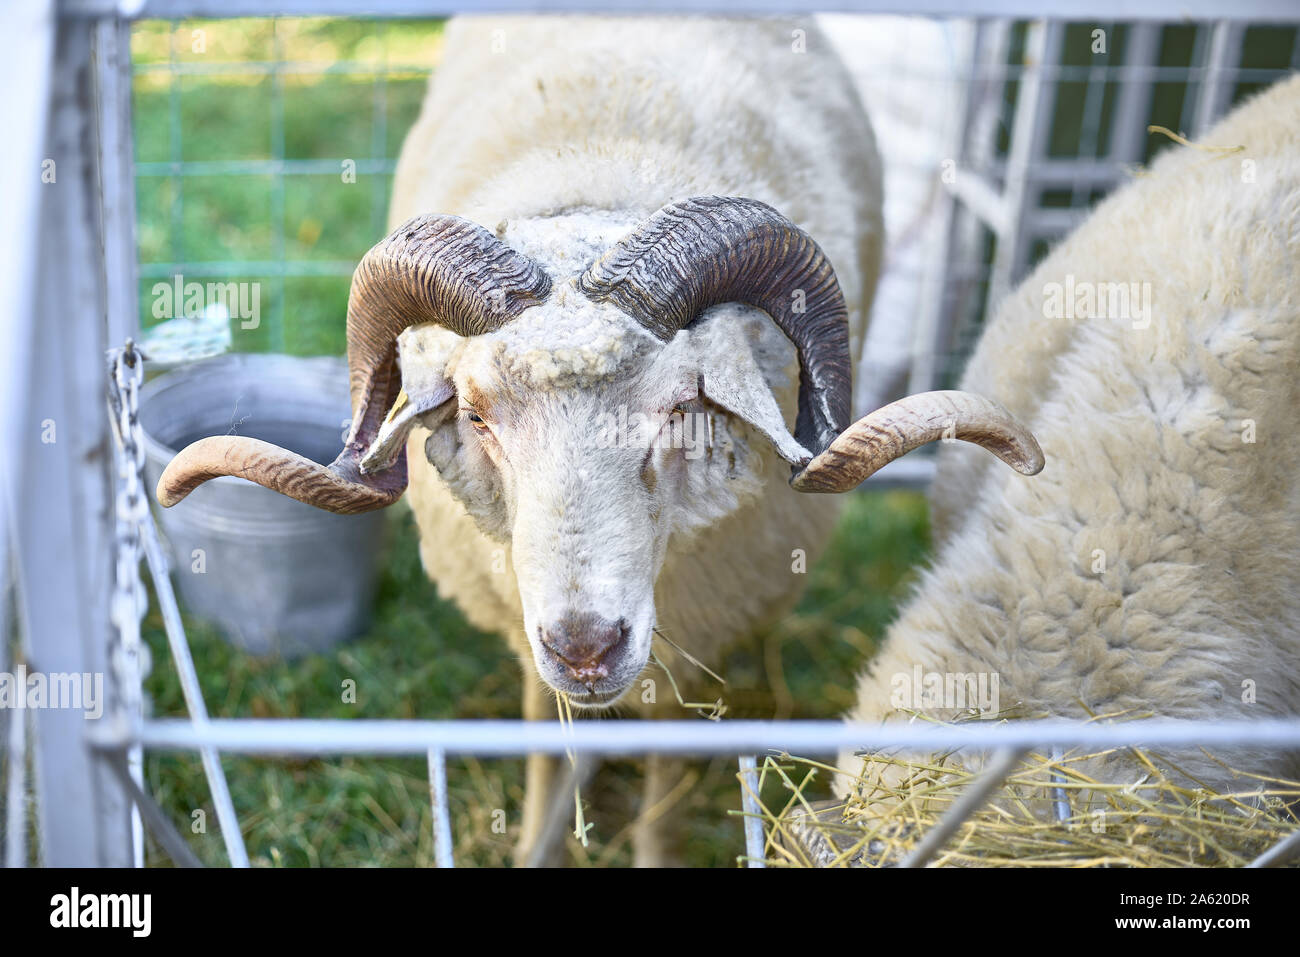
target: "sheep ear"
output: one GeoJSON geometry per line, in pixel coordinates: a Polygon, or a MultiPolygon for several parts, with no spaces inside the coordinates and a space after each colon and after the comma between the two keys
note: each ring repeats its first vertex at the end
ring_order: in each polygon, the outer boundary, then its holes
{"type": "Polygon", "coordinates": [[[375,439],[360,462],[363,472],[374,472],[390,467],[403,447],[412,428],[418,424],[433,428],[453,413],[454,386],[445,374],[455,338],[438,326],[422,325],[409,328],[398,337],[398,352],[402,373],[402,390],[381,426],[375,439]]]}
{"type": "Polygon", "coordinates": [[[700,393],[744,421],[767,438],[780,456],[793,465],[802,466],[811,461],[813,455],[796,440],[787,427],[778,404],[754,356],[750,342],[743,335],[723,334],[714,322],[715,329],[702,329],[692,338],[698,340],[698,367],[700,393]]]}

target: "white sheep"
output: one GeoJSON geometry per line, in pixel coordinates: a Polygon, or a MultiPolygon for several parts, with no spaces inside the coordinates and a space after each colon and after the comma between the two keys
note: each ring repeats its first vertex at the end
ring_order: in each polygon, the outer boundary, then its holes
{"type": "MultiPolygon", "coordinates": [[[[715,665],[726,645],[791,607],[803,587],[802,568],[824,548],[839,510],[837,498],[792,492],[786,461],[802,467],[849,423],[849,371],[856,365],[879,266],[882,239],[880,161],[852,83],[820,33],[807,21],[550,17],[452,20],[421,116],[405,141],[394,185],[391,235],[359,265],[348,310],[355,418],[345,451],[328,470],[255,439],[205,439],[178,455],[159,484],[159,499],[170,506],[207,477],[235,473],[337,512],[382,507],[408,489],[427,572],[476,626],[505,635],[526,669],[524,716],[555,717],[554,688],[582,707],[605,707],[620,698],[641,711],[682,716],[661,671],[646,671],[654,629],[715,665]],[[393,341],[399,342],[402,392],[393,363],[393,341]]],[[[519,860],[530,858],[552,792],[553,760],[530,758],[519,860]]],[[[650,759],[644,806],[658,805],[679,778],[668,762],[650,759]]],[[[647,826],[633,840],[638,864],[663,861],[661,839],[647,826]]],[[[691,671],[666,643],[655,651],[679,676],[691,671]]]]}
{"type": "MultiPolygon", "coordinates": [[[[1041,439],[1049,467],[1031,482],[1009,474],[965,446],[943,447],[932,491],[936,553],[857,688],[856,721],[909,720],[909,710],[950,721],[960,701],[929,708],[913,696],[914,675],[997,675],[998,707],[1030,716],[1145,715],[1212,721],[1297,715],[1300,707],[1300,443],[1295,440],[1300,386],[1300,78],[1291,78],[1248,102],[1214,128],[1202,142],[1213,149],[1171,148],[1139,178],[1104,201],[1084,225],[1053,251],[997,310],[967,367],[962,387],[997,399],[1041,439]]],[[[1297,754],[1241,747],[1219,756],[1244,771],[1298,777],[1297,754]]],[[[1233,775],[1199,751],[1176,754],[1179,767],[1212,787],[1251,791],[1256,783],[1233,775]]],[[[1116,757],[1094,770],[1108,776],[1138,777],[1116,757]]],[[[844,753],[840,769],[858,775],[863,759],[844,753]]]]}

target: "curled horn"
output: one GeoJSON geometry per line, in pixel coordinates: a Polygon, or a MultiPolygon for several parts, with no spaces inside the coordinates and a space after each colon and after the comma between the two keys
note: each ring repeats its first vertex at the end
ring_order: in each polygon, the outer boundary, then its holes
{"type": "Polygon", "coordinates": [[[359,513],[387,506],[403,494],[407,480],[404,450],[387,468],[368,474],[360,463],[401,390],[395,339],[408,326],[434,322],[464,337],[492,331],[546,298],[552,282],[536,263],[509,248],[480,226],[455,216],[427,215],[409,220],[368,252],[354,271],[347,312],[347,345],[353,413],[352,424],[343,449],[328,467],[276,446],[250,437],[224,436],[201,439],[181,451],[163,471],[156,493],[161,505],[171,507],[204,481],[222,475],[236,475],[311,505],[337,513],[359,513]]]}
{"type": "Polygon", "coordinates": [[[664,341],[695,320],[704,309],[725,302],[739,302],[765,310],[797,348],[801,368],[799,406],[795,436],[800,445],[817,452],[826,448],[848,424],[852,391],[846,305],[830,262],[812,238],[772,208],[756,200],[705,195],[664,206],[594,263],[579,280],[580,289],[592,300],[610,301],[664,341]]]}
{"type": "Polygon", "coordinates": [[[968,392],[938,391],[911,395],[874,411],[853,424],[791,480],[792,487],[803,492],[848,492],[892,460],[920,446],[946,437],[979,444],[1021,474],[1036,475],[1046,464],[1040,446],[1032,434],[996,402],[968,392]]]}

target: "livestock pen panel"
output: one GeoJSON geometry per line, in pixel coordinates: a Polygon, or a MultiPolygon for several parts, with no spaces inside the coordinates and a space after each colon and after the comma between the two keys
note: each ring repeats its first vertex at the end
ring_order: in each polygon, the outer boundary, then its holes
{"type": "MultiPolygon", "coordinates": [[[[491,759],[515,729],[470,721],[513,717],[520,685],[498,639],[475,632],[423,579],[410,522],[396,518],[374,626],[334,655],[290,665],[241,657],[201,623],[186,620],[197,667],[173,669],[161,593],[132,646],[129,603],[145,594],[119,560],[133,531],[110,520],[122,479],[106,459],[113,432],[103,414],[102,354],[133,335],[180,359],[223,350],[315,356],[341,354],[349,278],[360,256],[386,232],[388,195],[398,150],[441,58],[441,20],[409,18],[405,3],[370,3],[378,19],[346,18],[333,2],[281,4],[280,16],[256,16],[252,5],[145,1],[126,20],[116,5],[85,0],[58,5],[58,17],[9,38],[50,52],[50,155],[67,189],[14,204],[9,215],[46,216],[40,264],[2,266],[34,275],[32,296],[81,304],[84,343],[71,358],[16,305],[13,393],[28,386],[64,435],[5,503],[8,579],[0,673],[32,660],[51,670],[103,673],[110,715],[192,719],[196,691],[216,718],[381,718],[391,722],[341,746],[334,727],[284,723],[274,741],[258,727],[146,721],[139,733],[104,740],[127,756],[121,772],[84,749],[80,716],[0,710],[6,862],[156,864],[188,854],[206,863],[446,864],[507,861],[511,820],[519,801],[519,761],[491,759]],[[170,819],[185,836],[182,848],[156,836],[170,819]],[[59,496],[81,504],[60,517],[52,514],[59,496]],[[434,728],[416,719],[464,720],[434,728]],[[146,807],[144,830],[131,808],[146,807]]],[[[1092,19],[1038,20],[1026,5],[993,4],[974,16],[901,16],[820,15],[820,23],[855,77],[885,159],[887,254],[856,400],[865,410],[904,393],[953,386],[991,308],[1084,214],[1181,136],[1195,138],[1238,101],[1300,67],[1300,31],[1285,4],[1242,4],[1225,19],[1181,19],[1182,7],[1130,21],[1103,2],[1092,19]]],[[[903,461],[853,503],[845,530],[811,580],[809,598],[779,631],[729,659],[722,724],[736,718],[835,719],[852,700],[812,663],[848,673],[866,658],[926,551],[923,488],[931,472],[923,455],[903,461]]],[[[702,820],[693,864],[734,863],[743,845],[734,757],[770,746],[828,750],[837,739],[831,727],[725,736],[701,720],[696,747],[720,756],[678,795],[702,820]]],[[[581,864],[623,863],[628,836],[620,831],[572,849],[581,864]]],[[[632,753],[663,742],[657,732],[629,727],[624,748],[603,739],[592,748],[632,753]]],[[[632,802],[619,776],[604,799],[618,809],[632,802]]],[[[1274,745],[1295,741],[1274,728],[1274,745]]]]}

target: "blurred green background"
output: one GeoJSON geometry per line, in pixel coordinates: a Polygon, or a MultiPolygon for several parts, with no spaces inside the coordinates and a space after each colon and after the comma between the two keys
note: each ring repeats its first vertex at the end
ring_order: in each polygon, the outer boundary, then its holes
{"type": "MultiPolygon", "coordinates": [[[[231,328],[235,350],[341,355],[350,270],[384,232],[392,166],[441,53],[441,22],[308,19],[137,23],[132,39],[141,313],[144,328],[154,325],[152,287],[180,272],[188,279],[258,282],[262,291],[260,328],[231,328]],[[355,182],[344,181],[345,159],[356,162],[355,182]]],[[[400,506],[388,516],[394,531],[369,632],[333,653],[288,663],[254,659],[233,650],[203,623],[186,620],[208,707],[218,717],[467,718],[517,717],[521,674],[500,638],[476,632],[422,575],[411,516],[400,506]],[[343,704],[340,687],[347,678],[357,681],[357,704],[343,704]]],[[[733,652],[724,668],[728,717],[833,718],[852,705],[852,676],[869,657],[928,550],[927,510],[918,493],[873,491],[849,496],[844,520],[827,555],[810,569],[808,594],[787,620],[733,652]]],[[[223,758],[251,857],[257,865],[427,865],[433,860],[425,762],[389,759],[269,760],[223,758]]],[[[452,760],[449,777],[457,859],[462,864],[508,864],[522,798],[522,760],[452,760]],[[491,830],[496,810],[506,811],[507,834],[491,830]]],[[[693,865],[733,865],[743,846],[734,762],[703,762],[681,802],[692,822],[685,859],[693,865]]],[[[148,785],[208,864],[226,861],[198,757],[155,753],[147,756],[148,785]],[[193,811],[206,811],[206,833],[192,833],[193,811]]],[[[577,864],[626,864],[631,860],[627,826],[637,799],[637,775],[631,761],[610,765],[588,792],[591,847],[568,843],[577,864]]],[[[156,715],[184,716],[182,699],[156,609],[145,624],[155,666],[146,686],[156,715]]],[[[1062,83],[1052,132],[1053,155],[1073,155],[1087,95],[1086,83],[1062,83]]],[[[1295,29],[1250,29],[1245,43],[1248,64],[1286,69],[1295,29]]],[[[1187,108],[1187,83],[1162,83],[1156,87],[1152,121],[1179,129],[1187,108]]],[[[1191,64],[1197,39],[1191,26],[1165,29],[1159,62],[1170,67],[1191,64]]],[[[982,295],[974,295],[948,368],[954,378],[983,321],[982,295]]],[[[1090,23],[1068,30],[1065,63],[1088,64],[1090,23]]],[[[1087,207],[1099,197],[1065,193],[1044,202],[1087,207]]],[[[1110,57],[1122,56],[1125,28],[1118,27],[1110,57]]],[[[1013,34],[1012,61],[1024,47],[1022,25],[1013,34]]],[[[164,865],[167,857],[150,843],[149,862],[164,865]]],[[[1115,92],[1106,84],[1102,129],[1115,92]]],[[[1168,142],[1153,134],[1147,156],[1168,142]]]]}
{"type": "Polygon", "coordinates": [[[153,286],[180,271],[188,278],[260,283],[263,321],[256,330],[233,327],[235,350],[285,352],[297,355],[342,354],[344,345],[343,315],[352,268],[367,249],[384,235],[391,170],[441,51],[441,22],[316,19],[239,19],[180,23],[145,21],[135,26],[132,37],[141,317],[145,328],[155,324],[153,286]],[[345,179],[345,160],[355,164],[355,176],[345,179]]]}

